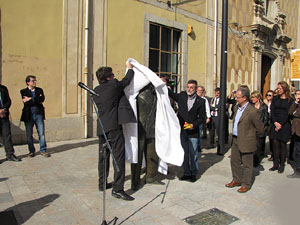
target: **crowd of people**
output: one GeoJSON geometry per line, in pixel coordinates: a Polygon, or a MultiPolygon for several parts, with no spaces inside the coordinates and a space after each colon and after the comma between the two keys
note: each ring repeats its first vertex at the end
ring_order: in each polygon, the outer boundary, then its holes
{"type": "MultiPolygon", "coordinates": [[[[290,139],[294,144],[295,148],[295,172],[287,177],[300,177],[300,166],[299,129],[296,124],[297,124],[299,110],[298,106],[300,99],[300,91],[296,91],[291,95],[288,84],[282,80],[274,91],[268,90],[264,99],[260,91],[255,91],[251,92],[247,86],[241,85],[238,89],[233,91],[227,98],[225,115],[225,144],[231,144],[231,159],[232,181],[224,186],[231,188],[239,186],[238,192],[243,193],[248,191],[251,187],[253,167],[257,167],[266,155],[266,141],[268,135],[271,155],[268,160],[273,162],[273,167],[269,168],[270,171],[278,171],[278,173],[283,173],[287,157],[287,143],[290,139]],[[233,120],[232,142],[229,138],[228,124],[230,119],[233,120]]],[[[177,115],[181,129],[180,138],[181,144],[184,151],[183,170],[183,174],[179,179],[185,181],[196,182],[199,168],[198,158],[199,150],[201,153],[201,140],[208,137],[207,130],[209,131],[209,146],[206,148],[212,148],[216,147],[217,139],[219,128],[220,88],[215,88],[215,94],[211,99],[205,95],[205,88],[198,85],[196,80],[188,80],[186,90],[176,94],[170,86],[169,93],[170,101],[177,115]]],[[[146,163],[146,183],[164,184],[156,179],[156,171],[159,158],[155,152],[155,142],[153,130],[150,132],[154,125],[155,99],[153,89],[150,84],[142,89],[137,97],[137,101],[145,102],[150,101],[148,110],[142,109],[143,103],[140,103],[138,111],[145,117],[148,124],[143,123],[144,119],[138,118],[139,134],[141,134],[141,138],[139,138],[139,163],[131,167],[132,177],[132,190],[138,190],[141,180],[142,153],[145,155],[146,163]],[[149,113],[144,114],[145,110],[149,113]]],[[[126,200],[134,200],[122,190],[119,198],[126,200]]],[[[166,77],[162,75],[161,80],[167,85],[170,83],[166,77]]],[[[126,81],[127,74],[121,82],[126,81]]],[[[99,95],[104,96],[101,92],[99,87],[99,95]]]]}
{"type": "MultiPolygon", "coordinates": [[[[278,171],[278,173],[284,173],[285,165],[289,159],[294,170],[293,174],[286,176],[290,178],[300,178],[300,166],[299,161],[300,157],[299,138],[299,116],[300,110],[298,106],[300,99],[300,91],[290,87],[284,80],[278,83],[276,90],[267,90],[264,100],[260,91],[256,90],[252,92],[242,85],[238,90],[232,91],[231,95],[227,97],[225,124],[225,140],[228,141],[228,118],[233,119],[233,137],[231,149],[231,164],[233,179],[226,187],[242,186],[238,191],[243,193],[249,190],[251,186],[252,170],[252,166],[257,167],[265,156],[266,137],[269,136],[269,148],[271,155],[268,161],[273,161],[273,165],[268,171],[278,171]],[[249,104],[253,108],[257,109],[252,119],[250,124],[255,125],[253,132],[250,125],[243,129],[241,119],[244,123],[245,117],[238,114],[249,104]],[[238,138],[245,135],[239,130],[246,130],[248,137],[238,138]],[[229,106],[233,109],[233,113],[229,115],[229,106]],[[290,140],[290,147],[288,152],[287,144],[290,140]],[[240,100],[241,96],[245,100],[244,104],[240,100]],[[261,121],[259,125],[257,118],[261,121]],[[249,150],[246,149],[253,144],[249,150]],[[240,148],[237,143],[241,144],[240,148]],[[250,138],[251,134],[253,139],[250,138]]],[[[208,124],[210,132],[210,145],[208,148],[214,147],[216,129],[218,132],[218,119],[214,118],[218,116],[220,88],[215,88],[215,97],[206,99],[211,103],[209,108],[211,112],[211,117],[207,116],[211,120],[208,124]]],[[[203,96],[203,87],[199,87],[198,95],[203,96]]],[[[250,114],[246,118],[251,119],[250,114]]]]}
{"type": "MultiPolygon", "coordinates": [[[[269,170],[283,174],[287,158],[293,161],[294,174],[288,175],[289,178],[300,178],[300,90],[290,90],[289,85],[284,81],[280,81],[275,91],[269,89],[263,99],[261,92],[257,90],[251,92],[246,85],[242,85],[227,96],[225,122],[225,144],[231,144],[230,162],[233,180],[224,186],[231,188],[239,186],[238,192],[244,193],[251,189],[253,167],[257,167],[266,155],[266,141],[268,136],[271,155],[268,161],[273,161],[273,165],[269,170]],[[233,127],[232,132],[232,140],[229,139],[229,120],[232,120],[233,127]],[[290,141],[289,152],[286,144],[290,141]]],[[[112,196],[130,201],[135,199],[124,191],[125,171],[125,143],[122,124],[129,123],[137,123],[138,129],[138,162],[131,165],[131,189],[135,191],[140,188],[141,181],[143,154],[146,164],[146,183],[165,184],[158,179],[158,165],[160,160],[155,148],[155,119],[157,98],[154,86],[150,83],[140,90],[137,96],[137,116],[135,116],[124,91],[133,79],[135,75],[132,64],[128,62],[126,76],[120,81],[115,78],[111,67],[100,67],[96,73],[99,84],[94,90],[99,96],[93,96],[103,123],[103,131],[98,123],[97,134],[99,138],[99,161],[98,165],[99,181],[99,191],[112,188],[112,196]],[[106,143],[106,137],[108,140],[115,158],[114,169],[114,183],[108,183],[107,178],[109,174],[109,158],[110,152],[106,143]],[[103,167],[106,161],[106,168],[103,167]]],[[[178,139],[184,152],[183,163],[183,175],[179,179],[185,181],[196,182],[199,168],[198,155],[201,150],[201,140],[208,137],[207,130],[209,131],[209,144],[208,149],[216,147],[218,133],[223,132],[219,130],[220,102],[220,88],[216,88],[213,98],[207,97],[204,86],[198,85],[197,80],[188,80],[185,92],[175,93],[172,88],[168,88],[169,100],[177,115],[180,127],[180,135],[178,139]]],[[[33,144],[33,126],[35,125],[39,136],[40,152],[42,156],[48,157],[44,126],[45,114],[43,103],[45,99],[43,89],[36,87],[36,77],[30,74],[25,80],[27,87],[20,91],[24,106],[21,118],[25,125],[29,152],[28,157],[35,157],[35,148],[33,144]]],[[[6,154],[7,160],[17,162],[21,160],[15,155],[11,137],[11,132],[9,118],[9,110],[11,103],[7,88],[0,84],[0,117],[1,133],[6,154]]],[[[168,86],[169,82],[166,76],[162,76],[161,80],[168,86]]]]}

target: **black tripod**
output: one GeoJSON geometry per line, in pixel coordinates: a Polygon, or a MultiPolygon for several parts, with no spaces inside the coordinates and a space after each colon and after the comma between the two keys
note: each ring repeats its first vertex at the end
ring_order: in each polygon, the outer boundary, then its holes
{"type": "Polygon", "coordinates": [[[107,182],[106,171],[106,160],[108,156],[106,153],[107,149],[109,150],[113,160],[113,162],[118,173],[120,171],[115,158],[112,152],[112,150],[108,139],[105,133],[103,126],[98,110],[97,106],[93,98],[94,95],[99,96],[99,95],[82,83],[80,82],[79,81],[78,85],[90,93],[90,98],[94,106],[95,111],[97,115],[97,119],[103,134],[105,141],[105,142],[102,146],[103,152],[102,150],[103,162],[103,188],[103,216],[102,225],[112,224],[115,225],[118,219],[119,218],[115,217],[108,223],[107,223],[105,218],[106,198],[106,186],[107,182]]]}

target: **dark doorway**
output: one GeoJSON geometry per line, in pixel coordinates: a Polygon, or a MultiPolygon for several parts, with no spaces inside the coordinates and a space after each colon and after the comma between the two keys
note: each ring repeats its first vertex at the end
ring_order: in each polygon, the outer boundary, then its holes
{"type": "Polygon", "coordinates": [[[265,55],[262,55],[261,75],[261,93],[263,94],[263,98],[264,98],[268,90],[270,90],[270,86],[271,72],[272,59],[269,57],[265,55]]]}

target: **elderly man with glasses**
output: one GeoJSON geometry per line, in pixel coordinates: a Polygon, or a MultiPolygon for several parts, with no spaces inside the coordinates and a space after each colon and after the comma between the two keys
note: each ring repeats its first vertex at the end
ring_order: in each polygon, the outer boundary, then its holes
{"type": "Polygon", "coordinates": [[[250,90],[246,85],[242,85],[237,91],[235,96],[237,105],[234,109],[233,128],[233,139],[231,151],[231,169],[233,178],[231,182],[225,185],[227,188],[231,188],[241,186],[238,190],[239,193],[244,193],[248,191],[251,187],[252,177],[253,171],[253,154],[256,150],[256,132],[262,133],[264,128],[263,124],[260,119],[259,111],[250,104],[249,105],[250,95],[250,90]]]}

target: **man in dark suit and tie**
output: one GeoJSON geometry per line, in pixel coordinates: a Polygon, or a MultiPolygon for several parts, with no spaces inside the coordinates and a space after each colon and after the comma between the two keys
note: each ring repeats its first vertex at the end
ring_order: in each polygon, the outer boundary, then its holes
{"type": "Polygon", "coordinates": [[[11,105],[11,101],[8,90],[5,86],[0,84],[0,129],[1,135],[3,139],[3,143],[6,153],[6,159],[10,161],[16,161],[14,162],[21,161],[21,160],[14,155],[14,150],[11,138],[11,128],[9,118],[9,109],[11,105]]]}
{"type": "Polygon", "coordinates": [[[215,90],[215,97],[211,98],[210,102],[210,106],[211,120],[209,124],[210,145],[209,148],[214,148],[215,142],[215,137],[216,131],[218,134],[219,126],[219,108],[220,92],[220,88],[217,87],[215,90]]]}
{"type": "Polygon", "coordinates": [[[197,81],[193,80],[189,80],[187,84],[187,90],[180,93],[174,93],[169,90],[169,96],[175,100],[178,104],[178,116],[181,128],[181,143],[184,150],[184,160],[183,164],[184,170],[184,175],[179,180],[185,180],[195,182],[197,178],[196,177],[198,173],[198,152],[199,130],[199,126],[204,122],[205,118],[205,100],[200,97],[196,94],[197,81]]]}
{"type": "MultiPolygon", "coordinates": [[[[107,189],[113,187],[112,196],[118,198],[130,201],[135,199],[130,196],[124,191],[125,171],[125,142],[121,124],[129,122],[136,122],[136,119],[129,103],[123,91],[133,78],[134,72],[130,63],[126,64],[128,69],[126,76],[120,81],[114,78],[114,75],[111,67],[101,67],[95,72],[100,85],[93,90],[100,96],[95,96],[93,97],[98,108],[100,117],[104,127],[104,131],[108,139],[109,139],[113,154],[115,158],[120,171],[117,171],[114,164],[114,181],[112,186],[110,183],[106,184],[107,189]]],[[[99,138],[99,161],[98,165],[99,179],[99,190],[103,191],[104,176],[103,165],[103,151],[106,151],[107,156],[106,161],[106,175],[108,178],[109,166],[109,152],[107,148],[104,148],[105,139],[98,123],[97,130],[97,134],[99,138]]]]}
{"type": "Polygon", "coordinates": [[[253,154],[256,150],[256,132],[262,133],[264,126],[260,119],[259,111],[250,104],[249,105],[250,93],[250,89],[245,85],[243,85],[237,90],[235,98],[238,105],[234,108],[233,131],[233,139],[231,151],[231,167],[233,179],[230,183],[226,184],[226,187],[231,188],[238,186],[242,186],[238,190],[239,193],[244,193],[248,191],[251,187],[252,178],[253,162],[253,154]]]}

